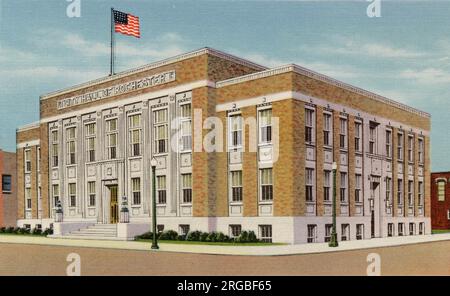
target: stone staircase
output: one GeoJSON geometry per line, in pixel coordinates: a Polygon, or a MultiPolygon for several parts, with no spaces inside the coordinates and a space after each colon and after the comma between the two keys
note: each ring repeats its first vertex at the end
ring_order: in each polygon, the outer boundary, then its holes
{"type": "Polygon", "coordinates": [[[71,232],[63,236],[63,238],[76,239],[80,239],[103,240],[118,240],[117,233],[117,226],[114,224],[96,224],[85,228],[71,232]]]}

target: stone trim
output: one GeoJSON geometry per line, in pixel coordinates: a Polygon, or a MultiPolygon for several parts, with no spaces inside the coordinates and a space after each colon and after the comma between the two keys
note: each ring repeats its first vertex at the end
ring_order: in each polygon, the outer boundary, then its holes
{"type": "Polygon", "coordinates": [[[15,130],[20,133],[21,132],[22,132],[35,129],[40,127],[40,122],[38,122],[40,121],[34,122],[20,127],[15,130]]]}

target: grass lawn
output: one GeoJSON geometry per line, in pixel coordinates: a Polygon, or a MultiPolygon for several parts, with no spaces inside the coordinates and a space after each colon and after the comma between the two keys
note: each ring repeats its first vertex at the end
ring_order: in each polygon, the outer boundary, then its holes
{"type": "Polygon", "coordinates": [[[450,232],[450,229],[443,230],[439,230],[435,229],[436,230],[432,230],[432,234],[450,233],[448,232],[450,232]]]}
{"type": "MultiPolygon", "coordinates": [[[[209,242],[191,241],[187,241],[167,240],[158,240],[158,243],[175,244],[184,244],[199,245],[203,245],[224,246],[266,246],[283,245],[287,245],[283,243],[265,243],[261,242],[249,243],[237,243],[229,242],[231,243],[223,242],[209,242]]],[[[142,242],[152,242],[152,240],[148,239],[138,239],[135,241],[142,242]]]]}

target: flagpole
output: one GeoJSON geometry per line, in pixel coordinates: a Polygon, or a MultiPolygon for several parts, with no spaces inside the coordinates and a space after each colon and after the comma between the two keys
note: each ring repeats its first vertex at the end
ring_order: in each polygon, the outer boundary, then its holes
{"type": "Polygon", "coordinates": [[[110,68],[110,76],[114,75],[114,53],[115,40],[114,39],[114,9],[112,6],[111,11],[111,43],[110,45],[111,49],[110,68]]]}

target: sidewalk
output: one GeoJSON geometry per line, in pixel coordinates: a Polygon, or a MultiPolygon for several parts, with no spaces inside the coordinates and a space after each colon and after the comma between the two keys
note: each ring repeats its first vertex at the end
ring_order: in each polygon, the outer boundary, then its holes
{"type": "MultiPolygon", "coordinates": [[[[195,253],[204,254],[238,255],[259,256],[270,256],[319,253],[364,249],[406,245],[423,243],[441,241],[450,241],[450,232],[444,234],[440,234],[417,236],[410,236],[383,238],[378,238],[366,240],[339,242],[339,247],[333,248],[328,247],[328,243],[323,243],[292,245],[256,246],[221,246],[161,243],[159,252],[195,253]]],[[[23,244],[46,245],[74,247],[82,247],[133,250],[150,251],[150,243],[130,241],[111,241],[89,240],[67,239],[60,239],[15,235],[0,235],[0,244],[23,244]]]]}

